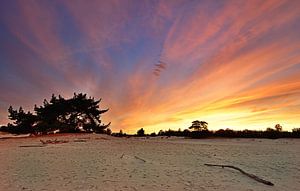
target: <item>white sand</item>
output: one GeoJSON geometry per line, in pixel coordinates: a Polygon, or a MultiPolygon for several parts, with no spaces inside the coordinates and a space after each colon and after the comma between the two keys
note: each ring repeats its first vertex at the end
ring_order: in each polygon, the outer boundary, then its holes
{"type": "Polygon", "coordinates": [[[0,139],[0,190],[112,190],[225,190],[300,190],[300,140],[290,139],[267,140],[263,139],[217,139],[195,140],[179,138],[163,139],[159,137],[147,139],[141,138],[118,138],[102,135],[76,135],[35,138],[0,139]],[[232,169],[204,166],[204,163],[208,163],[234,165],[244,170],[274,183],[273,187],[262,184],[232,169]],[[63,140],[69,140],[69,143],[30,148],[18,147],[22,145],[40,145],[39,139],[56,139],[63,140]],[[82,138],[87,142],[73,142],[82,138]]]}

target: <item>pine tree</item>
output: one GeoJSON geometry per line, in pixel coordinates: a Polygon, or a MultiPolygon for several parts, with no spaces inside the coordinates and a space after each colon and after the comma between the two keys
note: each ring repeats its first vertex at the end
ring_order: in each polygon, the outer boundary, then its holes
{"type": "Polygon", "coordinates": [[[101,100],[96,100],[90,97],[88,98],[86,94],[76,94],[75,92],[73,97],[69,99],[65,99],[60,95],[57,97],[53,94],[50,101],[44,99],[42,106],[34,106],[35,114],[29,112],[25,112],[21,106],[18,110],[14,110],[11,105],[8,110],[9,114],[9,119],[13,121],[13,124],[9,124],[5,129],[10,132],[15,133],[39,133],[46,134],[52,131],[57,130],[61,132],[77,132],[81,130],[80,128],[82,128],[87,132],[105,133],[105,129],[111,124],[101,124],[100,116],[104,113],[108,111],[108,109],[103,110],[99,109],[99,104],[101,100]]]}

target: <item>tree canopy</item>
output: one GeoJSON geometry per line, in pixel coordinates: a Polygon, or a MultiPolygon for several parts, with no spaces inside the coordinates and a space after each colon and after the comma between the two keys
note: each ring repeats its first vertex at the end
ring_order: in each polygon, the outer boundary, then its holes
{"type": "Polygon", "coordinates": [[[143,128],[139,129],[137,132],[137,136],[144,136],[145,134],[145,132],[143,128]]]}
{"type": "Polygon", "coordinates": [[[11,105],[8,110],[9,114],[9,119],[13,121],[13,124],[8,124],[5,130],[12,133],[22,134],[26,133],[45,134],[52,132],[57,130],[61,132],[77,132],[82,131],[89,132],[104,133],[106,129],[110,124],[101,124],[100,118],[102,114],[108,111],[108,109],[103,110],[99,109],[99,104],[101,100],[96,100],[82,93],[78,94],[74,93],[73,97],[69,99],[66,99],[59,95],[57,98],[53,93],[50,101],[44,100],[43,105],[39,107],[35,105],[34,110],[34,114],[30,112],[25,113],[21,106],[19,110],[14,110],[11,105]]]}
{"type": "Polygon", "coordinates": [[[194,129],[192,130],[199,131],[208,130],[208,123],[204,121],[203,121],[196,120],[192,122],[192,126],[189,127],[189,129],[194,129]]]}
{"type": "Polygon", "coordinates": [[[282,126],[280,124],[276,124],[275,127],[276,131],[282,131],[282,126]]]}

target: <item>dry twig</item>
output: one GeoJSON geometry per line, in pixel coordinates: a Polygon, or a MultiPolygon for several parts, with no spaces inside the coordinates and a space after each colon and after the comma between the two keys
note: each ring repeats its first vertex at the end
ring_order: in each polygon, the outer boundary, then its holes
{"type": "Polygon", "coordinates": [[[135,158],[144,162],[145,162],[147,161],[143,159],[136,156],[134,156],[135,158]]]}
{"type": "Polygon", "coordinates": [[[85,140],[77,139],[79,140],[74,140],[74,142],[88,142],[85,140]]]}
{"type": "Polygon", "coordinates": [[[21,145],[18,147],[45,147],[47,145],[21,145]]]}
{"type": "Polygon", "coordinates": [[[273,182],[267,181],[256,176],[257,175],[250,174],[237,167],[229,165],[221,165],[209,164],[205,164],[203,165],[210,166],[215,166],[224,168],[225,167],[234,169],[239,171],[243,174],[257,181],[267,185],[272,186],[275,184],[271,183],[273,182]]]}
{"type": "Polygon", "coordinates": [[[60,140],[54,139],[56,140],[47,140],[45,141],[41,140],[39,141],[43,144],[58,144],[67,143],[70,141],[64,140],[60,140]]]}

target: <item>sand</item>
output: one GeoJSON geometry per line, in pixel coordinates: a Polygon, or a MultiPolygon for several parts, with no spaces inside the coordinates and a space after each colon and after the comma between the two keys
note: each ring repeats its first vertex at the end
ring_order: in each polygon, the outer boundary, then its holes
{"type": "Polygon", "coordinates": [[[242,190],[300,190],[300,140],[294,139],[279,139],[275,140],[259,139],[206,139],[196,140],[192,139],[159,137],[151,138],[120,138],[103,135],[83,134],[79,135],[58,135],[50,137],[21,138],[9,139],[0,139],[0,190],[96,190],[188,190],[242,190]],[[232,169],[205,166],[204,163],[233,165],[274,183],[276,186],[268,186],[258,182],[232,169]],[[45,140],[49,139],[68,140],[69,143],[48,145],[44,147],[21,147],[19,146],[37,145],[41,146],[40,139],[45,140]]]}

